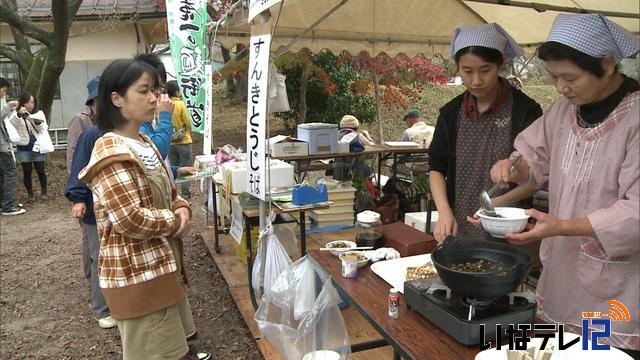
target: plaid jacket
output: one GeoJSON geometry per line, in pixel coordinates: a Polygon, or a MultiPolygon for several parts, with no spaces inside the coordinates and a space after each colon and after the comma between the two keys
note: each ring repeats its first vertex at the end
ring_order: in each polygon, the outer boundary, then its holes
{"type": "MultiPolygon", "coordinates": [[[[173,305],[182,300],[184,294],[176,274],[176,260],[166,237],[174,234],[179,225],[173,211],[180,207],[188,207],[188,203],[177,195],[175,188],[172,189],[173,209],[154,209],[152,190],[146,178],[144,166],[126,143],[111,133],[107,133],[95,143],[89,164],[80,172],[79,179],[87,183],[93,192],[94,206],[100,241],[99,264],[99,274],[100,286],[111,311],[111,315],[116,319],[128,319],[145,315],[173,305]]],[[[158,157],[162,158],[157,149],[147,137],[141,134],[141,139],[152,145],[158,157]]]]}

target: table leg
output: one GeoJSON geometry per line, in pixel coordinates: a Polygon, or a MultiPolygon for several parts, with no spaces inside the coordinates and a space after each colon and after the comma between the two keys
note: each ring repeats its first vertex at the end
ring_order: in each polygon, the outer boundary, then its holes
{"type": "Polygon", "coordinates": [[[383,156],[379,155],[377,157],[378,160],[377,165],[378,174],[377,183],[378,191],[381,191],[382,187],[381,180],[381,175],[382,161],[382,157],[383,156]]]}
{"type": "Polygon", "coordinates": [[[305,211],[301,209],[300,214],[300,251],[301,257],[305,256],[306,254],[306,226],[305,211]]]}
{"type": "Polygon", "coordinates": [[[251,225],[248,217],[243,215],[245,223],[245,228],[246,250],[247,269],[248,283],[251,303],[255,311],[258,307],[258,306],[252,282],[252,277],[253,263],[252,252],[251,225]]]}
{"type": "Polygon", "coordinates": [[[402,359],[401,355],[397,352],[395,348],[394,349],[394,360],[400,360],[402,359]]]}
{"type": "MultiPolygon", "coordinates": [[[[219,244],[219,226],[218,222],[219,220],[218,216],[217,201],[218,197],[217,196],[217,188],[215,184],[215,181],[211,181],[211,187],[213,195],[213,203],[212,208],[213,206],[214,226],[214,249],[216,253],[221,253],[221,248],[219,244]]],[[[208,216],[208,208],[206,213],[208,216]]]]}

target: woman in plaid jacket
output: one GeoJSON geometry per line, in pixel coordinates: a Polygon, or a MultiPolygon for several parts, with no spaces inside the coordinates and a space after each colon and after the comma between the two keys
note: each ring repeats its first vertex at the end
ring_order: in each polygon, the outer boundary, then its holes
{"type": "Polygon", "coordinates": [[[172,104],[166,94],[158,100],[158,71],[144,61],[132,59],[114,61],[103,71],[97,100],[97,124],[106,134],[96,142],[89,164],[81,171],[79,178],[88,184],[94,195],[94,205],[100,240],[99,267],[100,286],[121,334],[124,359],[197,359],[196,355],[190,351],[187,344],[183,317],[191,312],[178,276],[182,264],[175,246],[182,243],[176,239],[187,233],[191,212],[187,202],[178,196],[159,152],[149,139],[138,132],[142,122],[154,116],[156,110],[171,110],[172,104]]]}

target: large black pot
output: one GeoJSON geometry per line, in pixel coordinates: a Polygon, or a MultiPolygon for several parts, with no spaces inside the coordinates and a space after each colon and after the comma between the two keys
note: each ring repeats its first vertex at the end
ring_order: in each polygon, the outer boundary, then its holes
{"type": "Polygon", "coordinates": [[[515,291],[519,285],[523,282],[530,270],[532,262],[531,256],[524,250],[515,246],[498,242],[462,240],[450,236],[432,252],[431,259],[441,279],[454,293],[478,299],[491,299],[515,291]],[[453,270],[451,265],[475,261],[481,259],[501,263],[506,270],[482,273],[453,270]]]}

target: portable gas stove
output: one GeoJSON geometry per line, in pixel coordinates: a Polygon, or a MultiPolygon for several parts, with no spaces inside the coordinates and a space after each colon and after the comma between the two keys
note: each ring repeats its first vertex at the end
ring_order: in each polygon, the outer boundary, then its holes
{"type": "Polygon", "coordinates": [[[485,324],[484,335],[485,341],[496,340],[496,324],[502,324],[502,331],[501,338],[506,335],[505,331],[509,324],[534,324],[536,309],[534,294],[528,291],[523,293],[515,292],[500,296],[493,299],[480,301],[455,294],[437,277],[408,281],[404,283],[404,295],[407,307],[421,314],[459,342],[468,345],[478,345],[480,341],[480,324],[485,324]]]}

